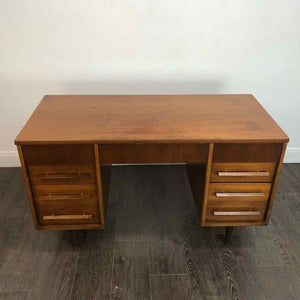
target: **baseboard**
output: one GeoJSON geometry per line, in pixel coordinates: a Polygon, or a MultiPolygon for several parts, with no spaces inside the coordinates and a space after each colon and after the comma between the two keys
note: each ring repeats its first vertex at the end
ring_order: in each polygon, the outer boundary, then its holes
{"type": "MultiPolygon", "coordinates": [[[[20,163],[17,151],[0,151],[0,167],[19,167],[20,163]]],[[[286,151],[285,160],[284,158],[284,163],[300,163],[300,147],[288,147],[286,151]]]]}
{"type": "Polygon", "coordinates": [[[15,151],[0,151],[0,167],[20,167],[20,163],[18,155],[18,153],[15,149],[15,151]]]}
{"type": "Polygon", "coordinates": [[[284,163],[300,163],[300,147],[287,147],[286,154],[285,153],[284,163]]]}

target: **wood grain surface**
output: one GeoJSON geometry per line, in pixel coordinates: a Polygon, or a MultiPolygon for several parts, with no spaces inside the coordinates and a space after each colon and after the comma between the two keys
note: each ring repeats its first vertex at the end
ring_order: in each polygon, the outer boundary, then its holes
{"type": "Polygon", "coordinates": [[[15,140],[15,144],[84,143],[107,143],[168,142],[244,142],[288,142],[287,136],[252,95],[229,95],[100,95],[51,95],[45,96],[15,140]]]}

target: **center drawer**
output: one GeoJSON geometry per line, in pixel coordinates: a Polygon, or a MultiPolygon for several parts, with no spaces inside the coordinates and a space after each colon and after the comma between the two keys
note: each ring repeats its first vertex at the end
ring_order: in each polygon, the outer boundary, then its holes
{"type": "Polygon", "coordinates": [[[35,185],[33,189],[35,203],[40,224],[98,224],[100,221],[100,214],[96,186],[92,185],[65,186],[63,185],[35,185]]]}

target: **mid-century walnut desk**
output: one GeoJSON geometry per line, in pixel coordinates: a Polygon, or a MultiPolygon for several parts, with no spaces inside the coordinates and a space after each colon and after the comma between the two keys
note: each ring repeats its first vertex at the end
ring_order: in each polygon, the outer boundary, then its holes
{"type": "Polygon", "coordinates": [[[226,226],[228,239],[234,226],[266,225],[269,219],[286,147],[289,138],[269,115],[252,95],[174,95],[96,96],[62,95],[60,96],[45,96],[15,140],[17,146],[27,188],[35,228],[43,230],[70,229],[104,229],[105,222],[103,194],[104,184],[102,166],[114,164],[185,163],[197,210],[202,226],[226,226]]]}

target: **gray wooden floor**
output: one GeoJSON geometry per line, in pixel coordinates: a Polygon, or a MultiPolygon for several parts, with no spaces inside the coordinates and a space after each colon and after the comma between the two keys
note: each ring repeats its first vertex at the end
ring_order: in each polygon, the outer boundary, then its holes
{"type": "Polygon", "coordinates": [[[34,231],[21,170],[17,168],[0,168],[0,300],[34,299],[43,300],[52,299],[151,299],[156,300],[181,299],[256,299],[300,299],[300,164],[284,165],[270,223],[268,227],[249,227],[235,228],[230,246],[223,246],[224,228],[201,228],[195,210],[184,166],[130,166],[113,168],[106,229],[102,231],[78,231],[75,235],[68,231],[34,231]]]}

